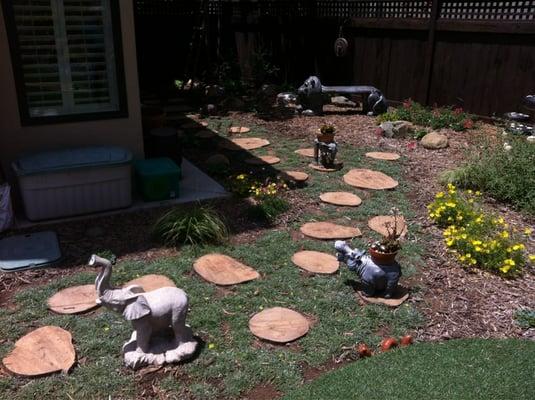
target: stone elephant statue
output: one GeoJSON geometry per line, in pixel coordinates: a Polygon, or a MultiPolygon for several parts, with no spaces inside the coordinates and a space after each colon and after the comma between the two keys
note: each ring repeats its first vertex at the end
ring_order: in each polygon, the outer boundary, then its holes
{"type": "Polygon", "coordinates": [[[351,249],[344,241],[339,240],[335,242],[335,248],[337,251],[337,257],[339,261],[344,262],[348,265],[349,270],[356,272],[360,278],[363,286],[363,294],[370,297],[375,296],[387,298],[391,298],[397,287],[401,275],[401,270],[400,265],[396,262],[391,265],[379,265],[373,262],[370,256],[366,255],[366,252],[355,249],[351,249]]]}
{"type": "Polygon", "coordinates": [[[112,264],[109,260],[93,255],[89,261],[89,265],[101,265],[102,269],[96,279],[95,284],[97,295],[97,303],[122,314],[125,319],[131,322],[134,330],[130,340],[123,347],[125,362],[130,367],[137,368],[149,364],[155,364],[160,365],[165,363],[176,362],[189,357],[195,352],[197,343],[193,337],[191,328],[185,324],[188,307],[188,298],[184,291],[175,287],[165,287],[146,292],[139,285],[132,285],[122,288],[113,288],[110,284],[112,269],[112,264]],[[164,332],[171,327],[174,338],[165,338],[164,332]]]}

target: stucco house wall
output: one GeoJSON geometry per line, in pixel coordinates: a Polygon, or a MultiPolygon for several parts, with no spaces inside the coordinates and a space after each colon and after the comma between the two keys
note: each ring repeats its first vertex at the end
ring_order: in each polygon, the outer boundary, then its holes
{"type": "Polygon", "coordinates": [[[125,81],[126,85],[128,113],[128,118],[108,119],[70,123],[52,124],[29,126],[21,126],[17,100],[17,96],[3,11],[0,6],[0,161],[8,180],[14,180],[10,164],[19,154],[30,152],[77,146],[92,145],[116,145],[125,147],[131,150],[135,157],[143,158],[143,142],[136,56],[133,4],[132,0],[119,0],[121,21],[125,81]]]}

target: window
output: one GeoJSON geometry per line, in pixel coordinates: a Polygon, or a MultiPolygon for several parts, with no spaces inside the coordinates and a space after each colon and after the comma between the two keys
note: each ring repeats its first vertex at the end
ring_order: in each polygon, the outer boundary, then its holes
{"type": "Polygon", "coordinates": [[[120,18],[117,0],[13,0],[3,2],[18,95],[20,115],[23,124],[49,123],[67,121],[85,120],[126,116],[125,86],[122,65],[120,18]]]}

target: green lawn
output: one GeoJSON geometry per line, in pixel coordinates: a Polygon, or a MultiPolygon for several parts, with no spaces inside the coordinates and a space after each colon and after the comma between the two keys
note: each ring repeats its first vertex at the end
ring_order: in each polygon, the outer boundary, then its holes
{"type": "Polygon", "coordinates": [[[489,399],[512,400],[533,399],[535,394],[535,342],[518,340],[494,340],[475,339],[471,340],[458,340],[440,343],[424,343],[397,350],[355,362],[339,370],[326,374],[310,384],[289,394],[285,399],[290,400],[311,399],[320,400],[404,400],[429,399],[438,400],[489,399]]]}
{"type": "MultiPolygon", "coordinates": [[[[398,207],[410,220],[412,213],[406,194],[409,189],[402,181],[400,163],[379,162],[362,157],[368,149],[342,147],[340,157],[345,163],[344,171],[328,174],[312,171],[305,167],[311,161],[293,153],[296,148],[306,147],[309,143],[271,135],[253,127],[250,136],[266,137],[273,143],[270,147],[283,162],[275,167],[282,169],[302,169],[311,175],[309,186],[297,190],[314,201],[321,192],[344,189],[361,195],[364,204],[356,208],[339,208],[324,204],[316,206],[323,212],[300,215],[300,221],[287,228],[274,227],[253,243],[205,247],[185,246],[177,257],[169,257],[146,264],[135,262],[117,262],[112,280],[117,285],[144,274],[157,273],[168,276],[189,294],[191,307],[188,322],[205,343],[199,357],[191,362],[174,368],[176,373],[156,374],[150,383],[160,394],[173,397],[205,399],[225,397],[238,398],[258,384],[271,383],[282,392],[287,392],[302,383],[302,370],[304,365],[318,366],[341,354],[343,347],[365,342],[374,347],[380,340],[382,331],[398,337],[422,324],[422,318],[413,305],[407,303],[396,310],[372,305],[360,307],[353,291],[346,281],[356,277],[344,267],[333,276],[307,276],[291,263],[291,254],[302,249],[318,250],[333,253],[332,242],[292,239],[291,230],[310,220],[335,220],[348,225],[358,226],[363,232],[363,238],[353,241],[353,245],[361,245],[377,236],[367,228],[366,221],[371,216],[387,213],[392,206],[398,207]],[[306,336],[290,346],[275,346],[263,344],[255,339],[248,330],[248,320],[256,311],[275,306],[290,307],[317,321],[306,336]],[[262,275],[261,279],[223,290],[205,282],[191,270],[194,259],[210,252],[223,252],[257,269],[262,275]],[[380,170],[400,180],[400,187],[393,191],[357,191],[342,182],[341,177],[350,167],[367,167],[380,170]]],[[[46,299],[60,289],[76,284],[94,283],[94,274],[80,273],[53,283],[16,294],[16,309],[0,309],[0,339],[0,357],[4,356],[20,336],[37,327],[49,324],[60,326],[72,332],[79,362],[68,376],[58,375],[34,380],[0,377],[0,398],[32,399],[37,396],[41,398],[139,398],[143,389],[135,372],[122,367],[121,346],[129,337],[131,326],[119,315],[103,309],[86,315],[72,316],[51,314],[46,307],[46,299]]],[[[419,233],[417,226],[411,226],[411,234],[400,255],[406,277],[412,274],[422,263],[421,255],[423,250],[417,240],[419,233]]],[[[268,149],[262,149],[254,154],[263,154],[268,149]]]]}

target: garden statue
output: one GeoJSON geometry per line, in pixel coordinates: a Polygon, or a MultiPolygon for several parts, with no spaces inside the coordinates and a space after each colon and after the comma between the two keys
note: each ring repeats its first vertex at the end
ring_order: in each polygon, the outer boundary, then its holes
{"type": "Polygon", "coordinates": [[[377,115],[387,112],[387,106],[386,100],[382,93],[376,88],[372,86],[323,86],[317,76],[310,76],[298,89],[298,99],[305,115],[321,115],[323,112],[323,105],[329,102],[330,95],[338,94],[345,95],[358,95],[369,96],[363,102],[363,112],[377,115]]]}
{"type": "Polygon", "coordinates": [[[177,362],[192,356],[196,350],[197,342],[193,337],[190,327],[185,324],[186,315],[188,310],[188,301],[185,291],[175,287],[164,287],[144,293],[142,286],[132,285],[122,288],[111,288],[110,283],[112,268],[112,262],[93,254],[88,265],[101,265],[102,269],[96,279],[95,284],[98,298],[97,303],[122,314],[126,320],[131,321],[134,330],[129,341],[123,345],[123,351],[125,364],[133,369],[152,364],[161,365],[165,363],[177,362]],[[171,329],[174,335],[164,335],[171,329]]]}
{"type": "Polygon", "coordinates": [[[391,298],[396,290],[401,273],[400,265],[396,261],[387,265],[379,265],[373,261],[371,257],[367,255],[365,250],[351,249],[345,241],[337,240],[335,244],[338,260],[347,264],[350,271],[356,272],[360,278],[363,286],[363,295],[370,297],[378,297],[391,298]]]}
{"type": "Polygon", "coordinates": [[[333,168],[338,148],[337,149],[337,144],[334,139],[335,132],[335,128],[330,125],[325,125],[321,127],[320,132],[314,141],[314,159],[317,165],[321,165],[325,168],[333,168]]]}

